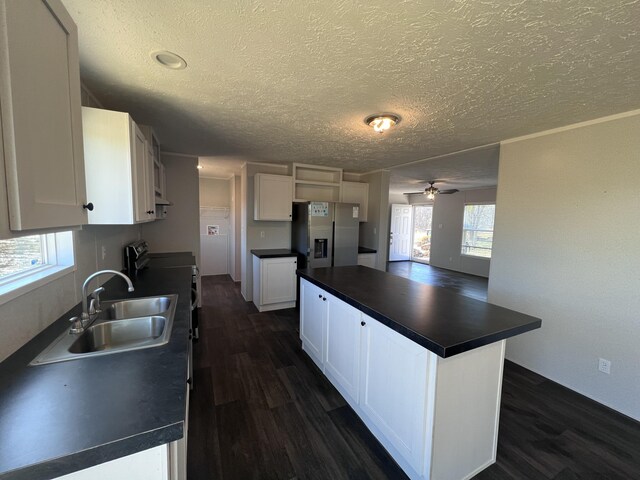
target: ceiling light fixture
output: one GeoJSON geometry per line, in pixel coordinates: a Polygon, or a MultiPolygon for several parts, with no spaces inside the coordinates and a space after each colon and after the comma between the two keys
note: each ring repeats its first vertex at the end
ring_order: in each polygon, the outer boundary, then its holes
{"type": "Polygon", "coordinates": [[[187,64],[185,60],[181,57],[173,52],[165,51],[156,51],[151,53],[151,57],[158,63],[163,66],[170,69],[178,70],[186,68],[187,64]]]}
{"type": "Polygon", "coordinates": [[[383,133],[387,130],[396,125],[400,122],[401,118],[397,115],[393,114],[375,114],[371,115],[365,119],[365,123],[373,128],[377,133],[383,133]]]}
{"type": "Polygon", "coordinates": [[[431,200],[435,200],[435,196],[438,192],[438,189],[433,186],[434,182],[429,182],[430,186],[425,189],[424,193],[427,197],[427,199],[431,200]]]}
{"type": "Polygon", "coordinates": [[[203,166],[199,164],[198,164],[196,168],[199,170],[203,169],[203,166]]]}

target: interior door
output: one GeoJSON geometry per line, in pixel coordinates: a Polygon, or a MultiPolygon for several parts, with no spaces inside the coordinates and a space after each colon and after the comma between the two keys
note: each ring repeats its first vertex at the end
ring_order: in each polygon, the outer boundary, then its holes
{"type": "Polygon", "coordinates": [[[412,214],[412,205],[394,204],[392,205],[391,224],[390,237],[389,260],[393,261],[410,260],[411,252],[412,214]]]}

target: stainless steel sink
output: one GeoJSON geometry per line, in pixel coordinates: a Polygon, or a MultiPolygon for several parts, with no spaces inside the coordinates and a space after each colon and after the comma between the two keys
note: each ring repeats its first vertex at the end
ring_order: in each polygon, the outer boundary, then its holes
{"type": "Polygon", "coordinates": [[[170,296],[161,296],[159,297],[150,297],[134,299],[130,299],[117,301],[106,301],[102,302],[102,309],[105,317],[109,319],[120,319],[156,315],[168,310],[171,300],[170,296]]]}
{"type": "Polygon", "coordinates": [[[32,361],[29,365],[38,365],[111,354],[160,346],[168,343],[171,335],[178,295],[162,295],[164,296],[108,301],[102,302],[103,310],[93,324],[80,333],[73,334],[66,331],[61,335],[32,361]]]}
{"type": "MultiPolygon", "coordinates": [[[[166,318],[161,316],[145,317],[111,321],[92,326],[82,333],[69,347],[68,352],[75,354],[81,354],[134,347],[155,345],[164,335],[167,324],[166,318]]],[[[167,339],[163,339],[165,344],[167,339]]]]}

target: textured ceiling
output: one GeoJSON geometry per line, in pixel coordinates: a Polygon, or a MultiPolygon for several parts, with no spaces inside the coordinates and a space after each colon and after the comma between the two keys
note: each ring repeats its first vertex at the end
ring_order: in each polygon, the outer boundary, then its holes
{"type": "Polygon", "coordinates": [[[79,26],[82,76],[88,86],[107,107],[129,111],[138,122],[155,125],[165,150],[207,156],[239,157],[262,162],[300,162],[339,166],[354,172],[370,171],[488,144],[505,139],[640,107],[640,0],[564,0],[552,1],[530,0],[385,1],[379,0],[261,1],[62,0],[79,26]],[[380,111],[395,112],[403,117],[398,127],[385,135],[376,134],[362,122],[366,115],[380,111]],[[186,58],[188,68],[173,72],[154,63],[149,53],[159,50],[171,50],[186,58]]]}

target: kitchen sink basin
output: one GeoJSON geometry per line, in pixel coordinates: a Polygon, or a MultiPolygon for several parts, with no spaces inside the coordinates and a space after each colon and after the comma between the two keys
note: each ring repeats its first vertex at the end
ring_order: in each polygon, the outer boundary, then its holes
{"type": "Polygon", "coordinates": [[[95,321],[80,333],[72,334],[67,330],[33,360],[29,365],[39,365],[142,349],[165,345],[170,340],[178,295],[164,295],[163,296],[107,301],[102,302],[102,310],[95,321]]]}
{"type": "Polygon", "coordinates": [[[95,352],[151,345],[161,341],[167,325],[166,317],[159,316],[148,316],[150,317],[134,318],[106,322],[92,326],[83,332],[71,345],[68,350],[71,354],[83,354],[95,352]]]}
{"type": "Polygon", "coordinates": [[[168,296],[162,296],[158,297],[151,297],[122,300],[110,302],[106,301],[102,302],[102,312],[107,319],[122,319],[156,315],[161,313],[167,311],[171,303],[171,298],[168,296]]]}

